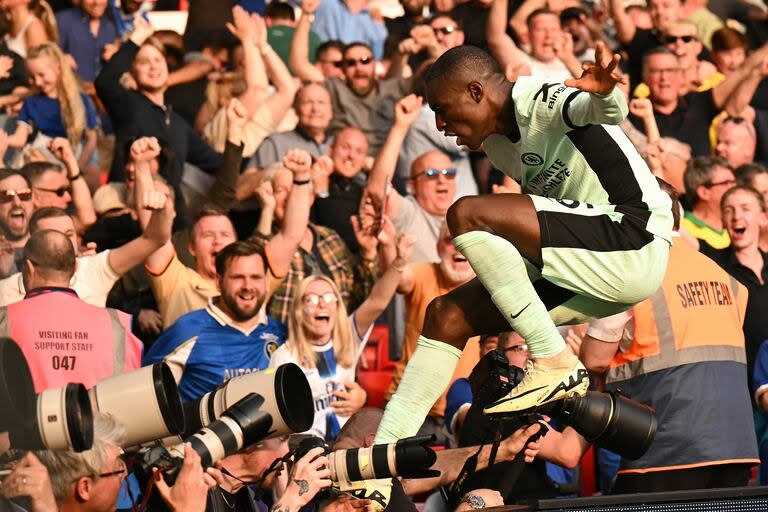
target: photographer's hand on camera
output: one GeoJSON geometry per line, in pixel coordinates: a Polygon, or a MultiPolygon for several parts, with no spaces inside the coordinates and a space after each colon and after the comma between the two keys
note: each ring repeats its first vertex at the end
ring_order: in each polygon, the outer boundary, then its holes
{"type": "Polygon", "coordinates": [[[329,460],[324,454],[325,449],[321,446],[311,450],[294,464],[286,491],[272,508],[272,512],[294,512],[312,501],[318,492],[333,485],[330,479],[329,460]]]}
{"type": "Polygon", "coordinates": [[[2,496],[9,499],[20,497],[29,497],[31,501],[31,512],[54,512],[58,510],[54,496],[49,475],[46,468],[33,453],[29,452],[17,463],[13,470],[2,482],[0,489],[2,496]]]}
{"type": "Polygon", "coordinates": [[[203,471],[200,457],[192,448],[188,442],[184,449],[184,461],[175,483],[172,487],[168,486],[160,472],[155,473],[155,487],[165,503],[175,512],[205,512],[207,495],[209,489],[216,486],[217,482],[208,474],[203,471]]]}
{"type": "Polygon", "coordinates": [[[537,423],[525,427],[521,427],[508,437],[501,442],[499,447],[498,460],[511,460],[523,453],[526,463],[532,462],[537,455],[541,447],[541,438],[528,443],[528,439],[541,431],[541,425],[537,423]]]}

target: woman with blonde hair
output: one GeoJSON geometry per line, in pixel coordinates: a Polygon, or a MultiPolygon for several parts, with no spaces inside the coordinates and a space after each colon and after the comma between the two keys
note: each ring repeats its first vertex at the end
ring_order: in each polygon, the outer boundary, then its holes
{"type": "Polygon", "coordinates": [[[269,366],[274,367],[291,362],[298,364],[304,370],[312,389],[315,406],[315,420],[309,432],[330,441],[336,437],[340,429],[352,414],[364,406],[366,398],[365,392],[355,381],[356,366],[367,340],[374,322],[386,308],[395,292],[401,276],[412,251],[414,239],[408,235],[402,236],[395,241],[394,229],[386,218],[387,228],[381,238],[383,259],[390,259],[393,252],[397,255],[374,287],[369,297],[349,316],[334,281],[323,275],[310,276],[301,281],[295,293],[289,323],[289,339],[273,353],[269,366]]]}
{"type": "Polygon", "coordinates": [[[46,151],[51,138],[62,137],[67,138],[75,151],[80,168],[84,169],[91,159],[96,148],[96,131],[97,121],[95,108],[88,97],[82,92],[79,83],[60,48],[55,43],[45,43],[30,49],[27,59],[28,73],[36,89],[36,93],[25,100],[18,117],[18,123],[15,133],[7,139],[10,147],[23,148],[34,134],[31,147],[46,151]]]}
{"type": "Polygon", "coordinates": [[[27,57],[28,50],[49,41],[58,42],[58,32],[55,17],[49,4],[44,0],[0,0],[0,7],[3,11],[10,25],[9,32],[4,36],[8,48],[23,57],[27,57]]]}

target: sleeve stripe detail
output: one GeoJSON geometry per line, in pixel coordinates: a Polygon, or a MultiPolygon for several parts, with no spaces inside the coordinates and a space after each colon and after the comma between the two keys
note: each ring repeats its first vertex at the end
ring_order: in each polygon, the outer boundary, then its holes
{"type": "Polygon", "coordinates": [[[571,103],[582,91],[576,90],[569,95],[566,99],[563,105],[562,112],[563,119],[566,125],[570,128],[574,130],[578,128],[571,120],[568,113],[569,107],[571,103]]]}

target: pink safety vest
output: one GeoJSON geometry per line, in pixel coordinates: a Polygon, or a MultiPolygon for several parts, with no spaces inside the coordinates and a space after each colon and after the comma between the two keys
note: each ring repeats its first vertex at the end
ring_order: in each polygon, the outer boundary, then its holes
{"type": "Polygon", "coordinates": [[[32,374],[36,392],[40,393],[46,389],[62,387],[69,383],[82,383],[89,389],[102,379],[138,368],[141,363],[142,342],[130,332],[130,315],[114,309],[97,307],[80,300],[76,295],[63,291],[41,293],[0,309],[0,334],[10,336],[22,349],[32,374]]]}

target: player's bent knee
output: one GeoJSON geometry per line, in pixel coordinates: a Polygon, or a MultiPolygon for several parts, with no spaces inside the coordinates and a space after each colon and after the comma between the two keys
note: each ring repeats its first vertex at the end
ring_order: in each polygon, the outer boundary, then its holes
{"type": "Polygon", "coordinates": [[[478,226],[478,206],[477,197],[470,196],[466,196],[459,199],[450,206],[446,215],[446,221],[452,236],[455,237],[468,232],[480,229],[478,226]]]}
{"type": "Polygon", "coordinates": [[[463,348],[466,343],[467,339],[473,335],[471,327],[467,324],[464,312],[458,304],[447,296],[439,296],[432,300],[428,306],[426,311],[422,334],[428,338],[440,341],[461,349],[463,348]]]}

